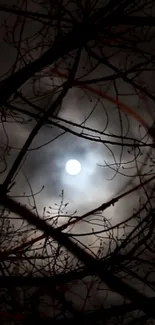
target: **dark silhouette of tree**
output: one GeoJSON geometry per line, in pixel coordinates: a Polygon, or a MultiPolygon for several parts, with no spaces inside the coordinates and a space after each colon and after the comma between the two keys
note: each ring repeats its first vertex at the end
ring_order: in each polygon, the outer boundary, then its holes
{"type": "MultiPolygon", "coordinates": [[[[30,324],[53,324],[61,325],[73,323],[92,324],[150,324],[155,317],[154,304],[155,283],[154,278],[154,241],[155,237],[154,184],[155,175],[154,170],[154,109],[155,95],[153,82],[155,57],[155,8],[153,0],[122,0],[118,2],[113,0],[99,1],[88,0],[60,1],[26,1],[22,0],[4,5],[0,5],[2,50],[0,89],[0,112],[1,116],[0,135],[0,205],[1,209],[0,228],[0,316],[3,324],[13,323],[30,324]],[[102,145],[111,155],[113,162],[103,163],[99,167],[113,172],[112,180],[121,175],[127,180],[113,197],[92,209],[87,206],[87,211],[82,214],[68,213],[63,190],[60,196],[60,203],[44,208],[43,213],[38,209],[36,197],[42,194],[43,187],[35,192],[27,174],[21,184],[20,175],[28,154],[35,149],[38,156],[41,149],[66,134],[80,140],[102,145]],[[78,95],[84,97],[90,110],[84,107],[85,119],[81,124],[76,118],[76,110],[72,110],[72,120],[61,114],[66,97],[70,95],[74,88],[78,95]],[[122,203],[125,198],[127,203],[130,197],[134,198],[138,192],[139,199],[131,213],[127,213],[130,201],[124,210],[123,219],[114,224],[105,216],[105,212],[122,203]],[[102,129],[89,123],[93,117],[97,110],[97,105],[101,105],[104,116],[102,129]],[[52,138],[33,146],[38,135],[52,133],[52,138]],[[17,127],[27,133],[23,141],[20,136],[13,142],[14,132],[17,127]],[[81,228],[87,224],[91,230],[78,232],[76,226],[81,223],[81,228]],[[28,185],[30,194],[19,189],[28,185]],[[93,245],[87,244],[84,238],[92,238],[93,245]],[[136,106],[132,105],[132,99],[136,97],[136,106]],[[23,145],[16,148],[16,142],[23,145]]],[[[37,177],[41,177],[38,170],[37,177]]]]}

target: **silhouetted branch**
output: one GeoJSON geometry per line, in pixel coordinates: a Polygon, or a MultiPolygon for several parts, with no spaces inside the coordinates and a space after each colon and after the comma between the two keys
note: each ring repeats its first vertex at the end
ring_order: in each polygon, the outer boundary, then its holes
{"type": "Polygon", "coordinates": [[[8,208],[13,212],[19,215],[25,219],[29,223],[35,226],[39,230],[45,232],[46,236],[52,236],[58,243],[66,248],[82,262],[90,268],[96,274],[113,290],[124,296],[129,298],[135,305],[135,307],[139,308],[145,312],[149,315],[154,318],[155,317],[154,308],[151,307],[149,303],[149,299],[139,292],[134,288],[130,286],[119,278],[111,273],[110,271],[104,269],[100,269],[100,261],[95,260],[90,254],[85,251],[73,241],[69,239],[67,235],[55,229],[50,225],[48,225],[45,221],[41,219],[36,216],[25,207],[9,198],[5,194],[1,199],[1,204],[8,208]]]}

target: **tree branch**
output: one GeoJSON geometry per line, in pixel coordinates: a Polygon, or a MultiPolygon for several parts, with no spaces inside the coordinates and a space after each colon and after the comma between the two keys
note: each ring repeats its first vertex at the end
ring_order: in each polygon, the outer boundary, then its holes
{"type": "Polygon", "coordinates": [[[136,290],[136,289],[129,285],[113,274],[108,270],[101,268],[101,261],[97,260],[87,252],[85,251],[66,235],[66,234],[59,231],[48,224],[42,219],[35,215],[24,206],[20,204],[9,198],[5,194],[0,197],[0,203],[2,204],[11,211],[25,219],[26,221],[45,233],[47,237],[51,236],[61,245],[65,247],[69,252],[75,256],[88,267],[97,275],[105,282],[110,289],[131,300],[134,304],[136,308],[140,309],[146,313],[151,317],[155,318],[154,306],[150,305],[149,298],[144,295],[136,290]]]}

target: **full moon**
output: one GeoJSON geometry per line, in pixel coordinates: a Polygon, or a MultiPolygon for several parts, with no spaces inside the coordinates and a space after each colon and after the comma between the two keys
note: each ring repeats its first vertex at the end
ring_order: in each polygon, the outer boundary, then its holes
{"type": "Polygon", "coordinates": [[[65,167],[66,168],[66,172],[71,175],[78,175],[80,173],[81,169],[81,165],[79,161],[75,159],[70,159],[72,160],[68,160],[65,167]]]}

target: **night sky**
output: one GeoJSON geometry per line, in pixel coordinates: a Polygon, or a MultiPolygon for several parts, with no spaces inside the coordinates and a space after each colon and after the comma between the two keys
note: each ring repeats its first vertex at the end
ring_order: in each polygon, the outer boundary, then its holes
{"type": "MultiPolygon", "coordinates": [[[[123,105],[136,113],[151,127],[155,115],[153,102],[148,99],[144,101],[131,85],[119,78],[114,82],[112,80],[89,85],[94,89],[103,92],[101,97],[96,92],[73,85],[54,114],[53,124],[45,124],[37,134],[23,160],[16,176],[13,180],[14,184],[9,193],[12,198],[21,202],[43,217],[46,209],[46,216],[60,214],[58,225],[62,225],[71,216],[79,216],[97,207],[138,184],[142,179],[138,176],[143,174],[143,181],[153,174],[152,161],[155,152],[148,146],[133,149],[132,144],[141,140],[145,144],[153,142],[142,124],[130,113],[122,109],[123,105]],[[65,166],[69,159],[77,159],[81,165],[81,172],[74,176],[67,174],[65,166]],[[113,102],[119,98],[119,105],[113,102]]],[[[29,112],[29,116],[25,114],[9,111],[7,121],[2,121],[0,128],[0,183],[3,182],[20,150],[37,122],[31,115],[37,113],[39,118],[43,112],[47,111],[60,93],[66,77],[60,77],[59,72],[66,75],[73,64],[75,57],[75,50],[69,55],[61,58],[54,64],[45,68],[27,81],[18,89],[19,95],[10,97],[9,104],[29,112]],[[32,103],[33,107],[23,100],[22,96],[32,103]]],[[[84,221],[78,223],[70,231],[79,235],[78,239],[94,252],[98,251],[98,244],[94,234],[87,236],[87,233],[100,230],[105,219],[108,225],[112,226],[127,219],[134,212],[138,210],[141,203],[146,197],[144,192],[140,189],[120,200],[101,214],[90,216],[84,221]]],[[[0,17],[3,26],[0,30],[1,45],[0,50],[0,64],[1,80],[23,67],[25,63],[17,55],[17,49],[11,44],[14,37],[18,43],[22,22],[16,22],[16,15],[0,12],[0,17]],[[10,31],[6,36],[5,22],[6,18],[10,31]],[[11,29],[14,25],[14,33],[11,37],[11,29]]],[[[45,42],[52,43],[54,36],[51,31],[45,34],[43,29],[40,33],[41,24],[35,20],[25,24],[22,36],[21,50],[27,64],[41,56],[48,47],[45,42]],[[44,45],[44,50],[39,46],[40,38],[44,45]],[[30,36],[28,44],[23,40],[30,36]]],[[[111,68],[102,63],[97,66],[95,58],[90,59],[85,49],[82,49],[76,76],[76,81],[80,77],[83,81],[108,76],[113,72],[111,68]]],[[[116,48],[105,46],[104,56],[110,57],[110,63],[119,69],[128,69],[141,61],[137,54],[130,51],[117,52],[116,48]]],[[[142,85],[147,85],[149,91],[154,91],[154,75],[152,71],[143,71],[138,75],[136,80],[142,85]]],[[[116,245],[115,240],[109,244],[109,234],[106,233],[97,240],[103,240],[105,245],[103,254],[109,250],[108,245],[115,249],[116,245]]],[[[34,2],[29,2],[27,10],[31,10],[44,13],[45,9],[34,2]]],[[[114,234],[115,239],[122,238],[124,229],[120,230],[118,235],[117,230],[114,234]]],[[[21,221],[12,219],[15,228],[20,229],[21,221]]],[[[146,51],[152,51],[153,44],[148,43],[146,51]]],[[[141,44],[141,50],[146,49],[146,44],[141,44]]],[[[77,283],[76,292],[80,291],[80,285],[77,283]]],[[[98,302],[102,298],[98,292],[98,302]]],[[[143,31],[137,31],[139,37],[143,31]]],[[[117,300],[114,294],[111,299],[117,300]]],[[[14,1],[8,1],[9,6],[14,1]]]]}

